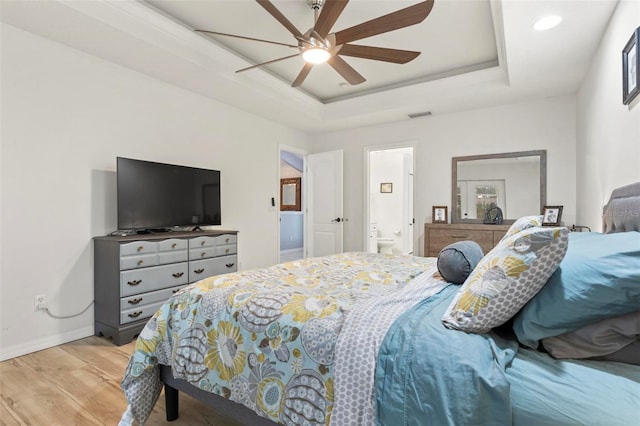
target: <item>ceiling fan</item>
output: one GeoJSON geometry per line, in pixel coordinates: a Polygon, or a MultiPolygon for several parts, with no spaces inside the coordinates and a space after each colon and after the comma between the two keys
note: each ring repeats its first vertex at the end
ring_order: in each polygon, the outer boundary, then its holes
{"type": "Polygon", "coordinates": [[[367,80],[347,63],[341,56],[348,56],[401,64],[407,63],[417,57],[421,52],[351,44],[351,42],[414,25],[423,21],[430,14],[435,0],[424,1],[337,32],[330,33],[330,31],[347,4],[349,0],[306,0],[314,12],[314,26],[304,33],[300,32],[275,6],[270,0],[256,0],[261,6],[292,34],[297,41],[297,45],[237,35],[204,30],[194,30],[201,33],[225,36],[280,45],[297,49],[297,53],[244,68],[235,72],[241,72],[258,67],[302,55],[305,64],[291,86],[296,87],[301,85],[315,64],[326,62],[352,86],[362,83],[367,80]]]}

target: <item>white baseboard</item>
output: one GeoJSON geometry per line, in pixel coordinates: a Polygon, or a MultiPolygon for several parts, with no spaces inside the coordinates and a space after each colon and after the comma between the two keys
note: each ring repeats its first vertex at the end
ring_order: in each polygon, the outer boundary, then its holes
{"type": "Polygon", "coordinates": [[[94,334],[94,326],[92,325],[61,334],[50,336],[10,347],[2,349],[0,352],[0,361],[4,361],[13,358],[49,348],[90,336],[94,334]]]}

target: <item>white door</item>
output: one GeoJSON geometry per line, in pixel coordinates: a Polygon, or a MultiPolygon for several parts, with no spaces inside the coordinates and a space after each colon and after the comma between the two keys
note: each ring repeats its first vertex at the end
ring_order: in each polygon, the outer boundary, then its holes
{"type": "Polygon", "coordinates": [[[405,179],[406,177],[405,193],[403,199],[404,210],[403,211],[403,231],[404,235],[403,242],[403,253],[413,254],[414,238],[414,224],[413,187],[413,154],[411,151],[411,155],[406,154],[404,158],[404,169],[406,173],[405,179]]]}
{"type": "Polygon", "coordinates": [[[343,150],[336,150],[322,153],[307,155],[306,180],[308,233],[307,242],[307,257],[321,256],[343,252],[343,150]]]}

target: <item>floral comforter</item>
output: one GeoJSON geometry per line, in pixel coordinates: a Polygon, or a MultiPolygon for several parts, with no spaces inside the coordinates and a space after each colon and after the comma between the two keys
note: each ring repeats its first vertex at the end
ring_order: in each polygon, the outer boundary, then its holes
{"type": "Polygon", "coordinates": [[[121,385],[129,403],[127,412],[141,425],[147,419],[162,389],[158,364],[171,366],[174,376],[188,381],[199,388],[245,405],[261,416],[283,424],[329,424],[334,402],[334,382],[333,375],[336,341],[351,312],[368,301],[387,296],[404,288],[413,278],[434,267],[434,258],[357,253],[342,254],[285,263],[268,268],[212,277],[193,284],[177,293],[157,311],[140,334],[121,385]]]}

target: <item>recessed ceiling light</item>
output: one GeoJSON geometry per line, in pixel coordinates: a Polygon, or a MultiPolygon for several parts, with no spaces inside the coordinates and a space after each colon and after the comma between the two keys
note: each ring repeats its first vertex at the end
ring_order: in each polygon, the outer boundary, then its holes
{"type": "Polygon", "coordinates": [[[548,16],[540,19],[534,23],[533,27],[535,30],[542,31],[547,30],[553,28],[558,25],[562,20],[561,16],[553,15],[552,16],[548,16]]]}

